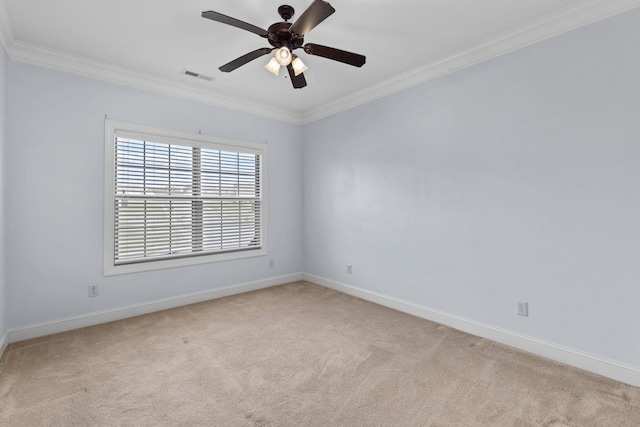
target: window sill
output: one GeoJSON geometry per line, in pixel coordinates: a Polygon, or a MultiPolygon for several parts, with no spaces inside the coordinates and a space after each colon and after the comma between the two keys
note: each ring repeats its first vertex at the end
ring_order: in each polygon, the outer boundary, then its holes
{"type": "Polygon", "coordinates": [[[127,264],[114,265],[106,259],[105,261],[104,276],[108,276],[172,268],[196,265],[224,261],[256,257],[267,255],[267,249],[258,249],[207,255],[170,259],[151,261],[127,264]]]}

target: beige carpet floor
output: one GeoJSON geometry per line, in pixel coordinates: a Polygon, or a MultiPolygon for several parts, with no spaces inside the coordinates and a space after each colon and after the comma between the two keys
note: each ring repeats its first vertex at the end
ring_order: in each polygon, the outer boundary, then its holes
{"type": "Polygon", "coordinates": [[[11,344],[0,363],[0,425],[8,426],[640,426],[640,389],[635,388],[380,306],[305,282],[299,282],[22,342],[11,344]]]}

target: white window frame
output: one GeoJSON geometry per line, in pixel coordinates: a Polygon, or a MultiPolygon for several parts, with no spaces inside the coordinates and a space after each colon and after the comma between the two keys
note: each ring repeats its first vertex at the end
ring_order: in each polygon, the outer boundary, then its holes
{"type": "Polygon", "coordinates": [[[104,275],[106,276],[178,267],[267,255],[267,222],[266,218],[267,204],[267,145],[263,144],[233,140],[206,135],[178,131],[125,122],[105,119],[104,206],[104,275]],[[260,248],[248,250],[225,252],[203,255],[185,256],[178,258],[156,260],[125,264],[115,264],[115,176],[116,172],[115,157],[116,134],[138,135],[148,141],[164,143],[196,146],[218,150],[259,154],[261,158],[261,201],[260,222],[261,244],[260,248]]]}

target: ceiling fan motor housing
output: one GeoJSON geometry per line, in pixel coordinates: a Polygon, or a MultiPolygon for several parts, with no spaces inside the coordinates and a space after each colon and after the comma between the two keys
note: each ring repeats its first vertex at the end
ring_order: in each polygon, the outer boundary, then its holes
{"type": "Polygon", "coordinates": [[[268,40],[271,45],[277,48],[285,46],[292,50],[302,47],[304,43],[304,37],[291,33],[289,30],[292,24],[288,22],[280,22],[271,25],[268,29],[268,40]]]}

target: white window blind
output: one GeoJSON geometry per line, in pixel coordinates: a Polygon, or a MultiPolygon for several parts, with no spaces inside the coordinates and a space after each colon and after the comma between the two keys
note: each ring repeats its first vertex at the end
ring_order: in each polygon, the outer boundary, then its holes
{"type": "Polygon", "coordinates": [[[259,150],[167,137],[163,135],[149,135],[127,131],[116,130],[114,134],[112,199],[113,207],[113,257],[111,261],[114,266],[186,258],[261,250],[263,246],[263,204],[262,181],[263,155],[259,150]]]}

